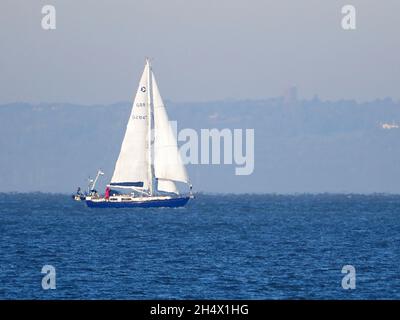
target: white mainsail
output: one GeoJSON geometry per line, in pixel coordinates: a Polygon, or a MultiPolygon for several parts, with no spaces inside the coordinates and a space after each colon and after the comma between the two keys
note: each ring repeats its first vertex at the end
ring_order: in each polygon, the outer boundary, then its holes
{"type": "Polygon", "coordinates": [[[176,181],[188,183],[189,179],[178,148],[176,138],[169,122],[166,110],[162,99],[153,73],[151,71],[152,77],[152,89],[154,113],[154,168],[155,176],[158,180],[159,188],[160,191],[160,180],[161,182],[161,187],[171,190],[176,187],[172,181],[176,181]],[[167,185],[165,181],[170,180],[172,182],[167,185]]]}
{"type": "Polygon", "coordinates": [[[148,120],[150,107],[150,102],[148,98],[149,68],[149,63],[146,63],[133,104],[132,109],[118,159],[116,163],[114,173],[111,180],[111,185],[120,186],[130,186],[143,187],[143,189],[148,189],[151,182],[151,177],[149,177],[149,152],[148,133],[150,129],[148,120]]]}
{"type": "Polygon", "coordinates": [[[110,185],[123,188],[126,187],[142,188],[149,191],[150,196],[153,194],[153,179],[157,178],[157,190],[179,194],[175,181],[188,183],[189,179],[178,148],[176,138],[169,122],[166,110],[162,99],[153,73],[147,60],[139,85],[132,109],[118,159],[116,163],[114,173],[110,185]],[[151,129],[154,122],[154,143],[151,145],[151,129]]]}

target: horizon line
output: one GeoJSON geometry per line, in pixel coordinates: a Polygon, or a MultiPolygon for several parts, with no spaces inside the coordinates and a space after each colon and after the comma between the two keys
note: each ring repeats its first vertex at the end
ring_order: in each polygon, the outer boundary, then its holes
{"type": "MultiPolygon", "coordinates": [[[[400,193],[388,192],[291,192],[287,193],[273,192],[250,192],[244,193],[226,192],[208,192],[200,191],[192,193],[195,195],[216,196],[224,196],[235,195],[246,196],[244,195],[253,196],[319,196],[323,195],[332,196],[400,196],[400,193]]],[[[74,192],[69,193],[65,192],[32,191],[21,192],[17,191],[0,191],[0,195],[12,195],[19,194],[17,195],[36,194],[50,195],[54,196],[57,195],[70,197],[74,192]]]]}
{"type": "MultiPolygon", "coordinates": [[[[18,101],[0,103],[0,107],[23,104],[23,105],[36,106],[66,105],[89,107],[110,106],[124,104],[132,104],[134,101],[126,100],[117,101],[108,103],[90,103],[68,102],[63,101],[55,102],[50,102],[42,101],[38,102],[18,101]]],[[[400,104],[400,100],[389,96],[383,98],[379,97],[370,100],[360,101],[354,98],[325,99],[322,99],[319,95],[315,94],[313,98],[298,98],[288,104],[308,102],[311,101],[318,101],[322,103],[351,102],[359,105],[372,103],[374,102],[389,101],[395,104],[400,104]]],[[[262,98],[245,98],[237,99],[231,98],[208,100],[201,100],[176,101],[168,99],[163,99],[168,103],[180,105],[181,104],[196,104],[219,103],[224,103],[229,102],[233,103],[248,102],[263,102],[271,100],[276,100],[285,99],[284,95],[279,96],[274,96],[262,98]]]]}

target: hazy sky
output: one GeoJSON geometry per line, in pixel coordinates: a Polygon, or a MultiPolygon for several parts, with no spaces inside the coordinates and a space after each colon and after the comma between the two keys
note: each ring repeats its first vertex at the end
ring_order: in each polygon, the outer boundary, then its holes
{"type": "Polygon", "coordinates": [[[323,99],[353,98],[361,101],[390,96],[400,100],[400,65],[400,0],[331,0],[327,1],[315,0],[252,0],[248,1],[216,0],[103,1],[95,0],[0,0],[0,103],[19,101],[33,102],[68,102],[90,104],[99,103],[104,104],[132,99],[146,56],[152,56],[154,69],[164,98],[176,101],[202,101],[222,99],[257,99],[280,95],[287,86],[298,85],[300,97],[309,98],[316,93],[323,99]],[[357,30],[346,31],[341,28],[341,7],[346,4],[353,4],[357,10],[357,30]],[[46,31],[41,28],[42,5],[52,4],[56,7],[57,30],[46,31]]]}

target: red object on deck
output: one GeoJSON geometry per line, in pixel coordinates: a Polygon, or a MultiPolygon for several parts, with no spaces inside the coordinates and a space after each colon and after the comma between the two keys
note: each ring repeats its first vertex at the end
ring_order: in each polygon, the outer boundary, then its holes
{"type": "Polygon", "coordinates": [[[108,186],[105,190],[105,199],[109,199],[110,195],[110,189],[108,186]]]}

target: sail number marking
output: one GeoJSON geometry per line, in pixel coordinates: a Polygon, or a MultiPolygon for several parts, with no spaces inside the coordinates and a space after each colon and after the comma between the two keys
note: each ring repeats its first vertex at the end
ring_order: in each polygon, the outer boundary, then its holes
{"type": "Polygon", "coordinates": [[[135,116],[134,114],[132,117],[132,119],[137,120],[143,120],[147,119],[147,117],[145,114],[144,116],[138,115],[135,116]]]}

